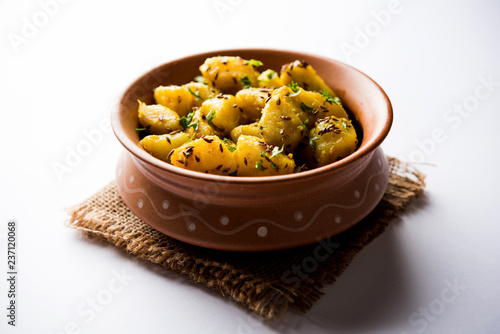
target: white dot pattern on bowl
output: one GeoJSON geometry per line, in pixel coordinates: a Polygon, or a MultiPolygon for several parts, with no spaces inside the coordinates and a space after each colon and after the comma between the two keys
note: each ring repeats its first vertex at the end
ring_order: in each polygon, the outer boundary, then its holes
{"type": "Polygon", "coordinates": [[[225,216],[221,216],[220,219],[220,223],[225,226],[228,225],[229,221],[229,218],[228,217],[224,215],[225,216]]]}
{"type": "Polygon", "coordinates": [[[142,208],[144,203],[143,200],[144,199],[139,199],[137,203],[137,206],[140,208],[142,208]]]}
{"type": "Polygon", "coordinates": [[[338,214],[336,214],[334,220],[336,224],[337,224],[341,223],[342,219],[342,217],[338,214]]]}
{"type": "Polygon", "coordinates": [[[132,175],[130,175],[129,180],[129,181],[131,184],[134,180],[134,176],[132,175]]]}
{"type": "Polygon", "coordinates": [[[192,232],[193,231],[196,229],[196,224],[192,223],[191,222],[188,226],[188,230],[192,232]]]}
{"type": "Polygon", "coordinates": [[[300,211],[296,211],[298,212],[295,212],[294,216],[295,220],[299,221],[303,219],[303,213],[300,211]]]}
{"type": "Polygon", "coordinates": [[[354,193],[354,197],[358,199],[359,199],[361,195],[359,191],[360,190],[355,190],[354,193]]]}
{"type": "Polygon", "coordinates": [[[169,201],[168,200],[164,200],[162,203],[163,210],[164,209],[168,209],[170,205],[169,201]]]}
{"type": "Polygon", "coordinates": [[[262,237],[266,237],[268,233],[268,231],[267,227],[263,226],[262,226],[258,228],[257,232],[258,236],[262,237]]]}

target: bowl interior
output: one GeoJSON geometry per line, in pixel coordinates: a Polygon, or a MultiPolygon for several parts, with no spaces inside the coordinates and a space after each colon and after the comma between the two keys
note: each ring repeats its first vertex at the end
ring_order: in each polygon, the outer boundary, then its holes
{"type": "MultiPolygon", "coordinates": [[[[167,63],[153,69],[138,79],[126,90],[121,99],[119,106],[112,114],[112,121],[114,132],[122,144],[135,156],[157,167],[176,173],[210,179],[226,177],[199,173],[174,167],[149,155],[142,147],[139,142],[140,138],[135,128],[140,126],[137,113],[138,104],[137,99],[149,104],[154,103],[153,91],[157,86],[175,84],[180,85],[191,81],[195,76],[200,75],[199,68],[206,58],[220,55],[239,56],[245,59],[257,59],[262,61],[264,65],[259,69],[262,71],[269,68],[279,72],[282,65],[295,60],[304,60],[313,66],[316,71],[337,94],[353,116],[355,121],[362,131],[362,140],[358,150],[351,155],[339,161],[329,165],[301,173],[281,176],[263,177],[258,179],[277,178],[291,178],[302,177],[320,170],[336,168],[347,164],[374,150],[386,137],[392,123],[392,109],[390,101],[384,91],[371,79],[361,72],[341,62],[318,56],[299,52],[264,49],[236,49],[209,52],[187,57],[167,63]]],[[[247,179],[255,181],[255,178],[239,177],[231,178],[232,182],[247,179]]]]}

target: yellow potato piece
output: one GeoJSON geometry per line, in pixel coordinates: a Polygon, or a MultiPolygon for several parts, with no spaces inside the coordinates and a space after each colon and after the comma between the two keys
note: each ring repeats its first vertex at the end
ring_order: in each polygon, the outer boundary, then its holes
{"type": "Polygon", "coordinates": [[[214,127],[223,131],[228,136],[233,128],[234,128],[240,124],[241,112],[237,106],[235,97],[231,95],[221,95],[223,94],[215,96],[217,97],[205,101],[200,108],[201,113],[208,119],[211,118],[211,123],[214,127]]]}
{"type": "Polygon", "coordinates": [[[325,90],[329,93],[332,98],[336,96],[334,92],[315,71],[312,66],[307,63],[303,61],[296,60],[294,62],[284,65],[281,70],[281,74],[280,78],[284,86],[292,83],[292,81],[296,83],[305,90],[310,91],[315,91],[320,92],[325,90]]]}
{"type": "Polygon", "coordinates": [[[278,153],[272,158],[274,148],[268,145],[260,139],[253,136],[242,135],[239,139],[237,145],[234,155],[238,164],[238,176],[267,176],[288,174],[293,173],[295,167],[295,163],[293,159],[282,153],[278,153]]]}
{"type": "Polygon", "coordinates": [[[233,142],[237,142],[240,136],[243,135],[248,135],[253,136],[258,138],[262,138],[261,133],[260,135],[259,124],[257,123],[250,123],[252,124],[241,125],[233,129],[230,134],[231,139],[233,142]]]}
{"type": "Polygon", "coordinates": [[[225,94],[234,94],[244,87],[246,81],[249,83],[251,87],[259,87],[258,80],[259,72],[255,70],[254,66],[245,62],[245,60],[239,57],[219,56],[206,59],[204,63],[200,66],[200,70],[209,87],[217,89],[225,94]]]}
{"type": "Polygon", "coordinates": [[[267,99],[271,97],[271,90],[262,88],[248,88],[240,90],[235,96],[236,102],[238,107],[242,113],[242,119],[247,123],[257,122],[260,118],[267,99]]]}
{"type": "Polygon", "coordinates": [[[218,136],[205,136],[203,137],[192,141],[174,150],[170,158],[172,164],[177,167],[205,173],[224,175],[229,175],[237,170],[237,163],[235,158],[230,150],[222,141],[218,136]]]}
{"type": "Polygon", "coordinates": [[[258,78],[259,86],[259,87],[264,88],[276,89],[284,85],[278,73],[270,69],[268,69],[260,74],[258,78]]]}
{"type": "Polygon", "coordinates": [[[323,166],[339,160],[353,153],[356,149],[358,142],[356,132],[350,120],[345,118],[327,117],[318,121],[315,126],[310,132],[310,136],[313,142],[314,153],[313,162],[318,166],[323,166]]]}
{"type": "Polygon", "coordinates": [[[174,111],[169,108],[162,105],[147,105],[139,101],[138,116],[140,124],[151,134],[165,134],[174,131],[183,129],[179,122],[180,118],[178,114],[174,111]]]}
{"type": "Polygon", "coordinates": [[[204,84],[195,82],[191,82],[182,86],[185,90],[191,91],[190,94],[194,96],[193,102],[190,109],[194,107],[200,107],[204,101],[213,98],[220,93],[217,89],[211,88],[204,84]]]}
{"type": "Polygon", "coordinates": [[[307,111],[310,117],[309,125],[313,126],[316,120],[324,118],[329,116],[333,116],[339,118],[349,118],[346,112],[340,103],[329,101],[323,96],[319,92],[305,91],[301,91],[301,93],[297,95],[297,99],[301,105],[301,109],[307,111]]]}
{"type": "Polygon", "coordinates": [[[307,128],[305,124],[308,117],[307,112],[302,110],[296,96],[288,96],[294,92],[288,87],[284,86],[274,91],[271,98],[263,109],[262,116],[259,122],[259,131],[266,143],[279,147],[284,146],[286,152],[293,152],[301,140],[307,136],[307,128]]]}
{"type": "MultiPolygon", "coordinates": [[[[190,136],[194,136],[195,139],[201,138],[203,136],[211,135],[215,135],[220,137],[224,137],[224,132],[217,128],[210,121],[210,125],[207,117],[202,113],[201,109],[197,109],[193,112],[194,114],[191,123],[187,130],[190,136]]],[[[209,112],[209,118],[211,115],[209,112]]]]}
{"type": "Polygon", "coordinates": [[[156,103],[166,107],[176,112],[180,117],[185,116],[190,112],[193,106],[194,101],[194,97],[186,88],[179,86],[173,85],[168,86],[161,86],[157,87],[154,91],[154,96],[156,103]]]}
{"type": "Polygon", "coordinates": [[[177,148],[187,142],[190,138],[189,134],[182,132],[178,132],[173,134],[155,135],[150,135],[143,138],[140,142],[144,149],[150,154],[157,158],[166,162],[170,162],[169,155],[172,150],[177,148]]]}

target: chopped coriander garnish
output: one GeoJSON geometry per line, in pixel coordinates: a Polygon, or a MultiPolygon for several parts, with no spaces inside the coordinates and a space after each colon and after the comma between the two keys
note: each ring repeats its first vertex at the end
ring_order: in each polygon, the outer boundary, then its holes
{"type": "Polygon", "coordinates": [[[303,103],[302,102],[301,106],[300,106],[303,111],[309,110],[307,111],[310,111],[315,109],[312,107],[310,107],[306,105],[303,103]]]}
{"type": "Polygon", "coordinates": [[[278,169],[277,165],[271,160],[268,161],[271,163],[273,169],[278,169]]]}
{"type": "Polygon", "coordinates": [[[274,147],[272,151],[272,154],[270,158],[272,158],[278,155],[283,152],[284,148],[284,145],[280,148],[277,146],[274,147]]]}
{"type": "Polygon", "coordinates": [[[251,83],[249,78],[247,77],[249,76],[245,76],[241,78],[241,82],[243,83],[243,88],[249,88],[251,87],[251,83]]]}
{"type": "Polygon", "coordinates": [[[267,168],[262,166],[262,164],[263,160],[261,159],[257,162],[256,162],[255,166],[257,170],[262,171],[266,170],[267,168]]]}
{"type": "Polygon", "coordinates": [[[202,83],[206,85],[208,84],[205,80],[203,76],[199,75],[200,76],[195,76],[194,79],[195,83],[196,82],[202,83]]]}
{"type": "Polygon", "coordinates": [[[226,147],[231,151],[229,152],[233,152],[238,148],[235,148],[237,147],[230,145],[234,143],[230,140],[226,138],[224,138],[223,141],[224,144],[226,144],[226,147]]]}
{"type": "Polygon", "coordinates": [[[216,114],[214,110],[211,110],[211,111],[207,117],[207,121],[208,125],[212,126],[211,122],[216,116],[216,114]]]}
{"type": "Polygon", "coordinates": [[[192,91],[190,87],[188,87],[188,89],[189,93],[199,99],[203,99],[202,98],[198,93],[197,91],[196,93],[192,91]]]}
{"type": "Polygon", "coordinates": [[[321,94],[325,99],[325,100],[324,104],[329,103],[331,104],[334,103],[340,106],[342,106],[342,104],[340,98],[336,97],[331,97],[329,93],[326,89],[323,89],[321,93],[321,94]]]}
{"type": "Polygon", "coordinates": [[[265,127],[261,126],[260,125],[259,130],[263,130],[264,128],[265,127]]]}
{"type": "Polygon", "coordinates": [[[261,157],[265,157],[265,153],[262,151],[261,150],[260,155],[261,157]]]}
{"type": "Polygon", "coordinates": [[[261,61],[253,59],[249,59],[251,60],[245,60],[245,64],[249,64],[254,66],[256,67],[261,66],[264,64],[261,61]]]}
{"type": "Polygon", "coordinates": [[[314,151],[316,147],[316,145],[315,141],[316,141],[320,139],[320,138],[316,136],[315,137],[309,138],[309,144],[314,151]]]}
{"type": "Polygon", "coordinates": [[[197,119],[196,121],[192,122],[187,126],[188,128],[191,127],[195,130],[198,130],[199,124],[199,120],[197,119]]]}
{"type": "MultiPolygon", "coordinates": [[[[187,117],[182,117],[179,121],[180,124],[183,128],[185,130],[189,127],[194,115],[194,112],[192,112],[188,114],[187,117]]],[[[196,128],[195,130],[197,130],[197,125],[196,128]]]]}
{"type": "Polygon", "coordinates": [[[309,119],[306,119],[305,122],[301,123],[301,125],[299,126],[304,127],[302,128],[308,132],[308,126],[307,128],[309,121],[309,119]]]}
{"type": "Polygon", "coordinates": [[[181,145],[184,146],[189,143],[192,142],[195,136],[195,134],[193,134],[188,141],[187,141],[183,144],[181,145]]]}
{"type": "Polygon", "coordinates": [[[267,75],[267,77],[269,80],[273,80],[277,75],[278,74],[274,71],[270,71],[267,75]]]}
{"type": "Polygon", "coordinates": [[[299,83],[297,83],[293,81],[291,83],[287,85],[293,92],[298,92],[300,88],[298,84],[299,83]]]}
{"type": "Polygon", "coordinates": [[[145,128],[135,128],[135,131],[144,131],[148,129],[145,128]]]}
{"type": "Polygon", "coordinates": [[[288,93],[285,95],[292,97],[297,96],[300,92],[300,88],[298,84],[292,81],[291,83],[287,85],[292,91],[294,93],[288,93]]]}

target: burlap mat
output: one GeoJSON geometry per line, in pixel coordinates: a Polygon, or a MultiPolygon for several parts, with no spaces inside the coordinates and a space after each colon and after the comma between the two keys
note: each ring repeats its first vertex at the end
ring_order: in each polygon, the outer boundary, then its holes
{"type": "Polygon", "coordinates": [[[88,199],[69,210],[71,216],[68,226],[83,231],[87,236],[103,239],[132,255],[160,265],[219,292],[224,296],[234,299],[265,318],[272,318],[284,315],[291,306],[305,314],[321,296],[324,285],[333,284],[360,250],[383,232],[388,225],[389,221],[405,209],[411,200],[423,193],[425,176],[411,166],[393,158],[389,158],[390,178],[387,190],[383,198],[376,208],[362,221],[345,232],[321,242],[289,250],[255,253],[228,252],[211,250],[184,243],[164,235],[151,228],[134,215],[124,203],[118,193],[114,181],[88,199]]]}

